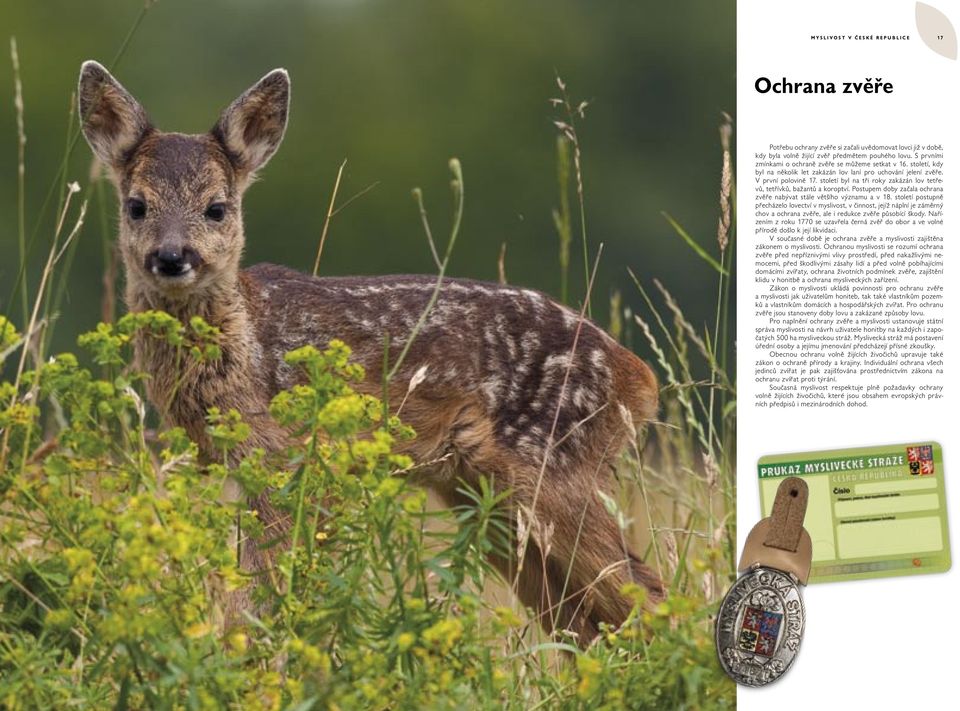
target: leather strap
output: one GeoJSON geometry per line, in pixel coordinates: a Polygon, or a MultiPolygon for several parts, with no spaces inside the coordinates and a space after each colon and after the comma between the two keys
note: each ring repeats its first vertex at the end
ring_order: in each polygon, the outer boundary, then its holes
{"type": "Polygon", "coordinates": [[[742,572],[756,564],[792,573],[802,584],[806,584],[809,575],[812,558],[812,540],[803,525],[808,499],[808,485],[800,478],[790,477],[783,480],[778,488],[770,517],[761,520],[748,534],[738,568],[742,572]]]}
{"type": "Polygon", "coordinates": [[[796,477],[789,477],[782,482],[778,489],[771,512],[769,530],[763,542],[765,546],[777,548],[791,552],[796,552],[800,543],[801,535],[804,531],[803,525],[808,499],[808,487],[805,481],[796,477]]]}

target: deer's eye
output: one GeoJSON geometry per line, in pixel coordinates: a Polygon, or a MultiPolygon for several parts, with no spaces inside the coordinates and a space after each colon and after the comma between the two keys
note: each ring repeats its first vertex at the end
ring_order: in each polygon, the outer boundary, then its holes
{"type": "Polygon", "coordinates": [[[205,217],[210,220],[217,222],[221,222],[224,218],[226,214],[226,204],[218,202],[210,205],[205,212],[205,217]]]}
{"type": "Polygon", "coordinates": [[[147,205],[143,200],[136,198],[127,199],[126,208],[127,213],[132,220],[137,221],[144,219],[147,213],[147,205]]]}

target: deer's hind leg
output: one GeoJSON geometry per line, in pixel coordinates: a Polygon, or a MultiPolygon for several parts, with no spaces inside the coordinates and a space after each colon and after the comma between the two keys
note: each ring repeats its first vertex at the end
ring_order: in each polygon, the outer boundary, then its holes
{"type": "MultiPolygon", "coordinates": [[[[601,621],[615,628],[624,622],[633,604],[620,590],[625,583],[634,582],[647,589],[649,606],[664,598],[663,586],[657,574],[630,549],[611,515],[607,511],[596,491],[601,484],[586,486],[583,482],[595,480],[547,470],[542,474],[530,466],[491,476],[495,490],[511,492],[505,500],[504,513],[512,537],[491,560],[508,585],[546,631],[568,630],[576,634],[578,645],[585,646],[598,635],[601,621]],[[517,549],[526,540],[522,555],[517,549]]],[[[463,496],[448,491],[440,493],[450,505],[465,503],[463,496]]],[[[477,477],[470,471],[484,471],[468,467],[465,480],[475,482],[477,477]]]]}
{"type": "Polygon", "coordinates": [[[520,453],[498,444],[494,423],[481,405],[472,403],[447,410],[443,431],[449,434],[443,445],[435,444],[436,449],[450,452],[453,459],[422,482],[434,489],[450,506],[470,503],[457,489],[461,479],[468,486],[477,487],[481,475],[489,478],[496,492],[510,492],[504,501],[503,514],[512,538],[490,559],[523,604],[532,609],[535,617],[547,632],[566,628],[578,634],[578,643],[585,646],[598,634],[600,621],[616,627],[626,619],[632,604],[621,592],[623,584],[633,581],[647,588],[651,605],[663,598],[663,587],[657,575],[627,546],[624,537],[596,491],[607,486],[606,466],[588,461],[603,458],[600,452],[562,467],[557,460],[542,468],[529,453],[520,453]],[[527,544],[522,553],[517,552],[521,542],[527,544]]]}
{"type": "MultiPolygon", "coordinates": [[[[489,561],[502,577],[504,584],[532,614],[534,620],[548,633],[561,629],[574,632],[579,643],[585,645],[598,634],[599,629],[585,610],[585,592],[573,590],[567,583],[567,570],[553,554],[551,541],[541,533],[531,532],[521,561],[517,553],[520,538],[525,535],[519,520],[527,521],[524,513],[518,514],[518,508],[509,496],[501,510],[502,520],[509,532],[509,538],[495,542],[495,550],[488,555],[489,561]],[[548,551],[545,557],[541,545],[548,551]]],[[[435,490],[449,507],[471,505],[471,499],[459,491],[444,487],[435,490]]],[[[511,488],[502,484],[507,479],[491,476],[490,480],[498,493],[511,488]]],[[[464,476],[470,486],[476,486],[477,476],[464,476]]]]}
{"type": "Polygon", "coordinates": [[[606,479],[598,481],[593,473],[548,471],[544,473],[536,508],[538,520],[533,525],[540,539],[549,538],[546,564],[542,566],[545,578],[543,588],[550,592],[552,625],[545,625],[546,629],[567,628],[578,633],[580,645],[588,644],[597,633],[601,622],[616,628],[625,621],[633,604],[621,591],[624,584],[634,582],[647,589],[649,606],[663,600],[664,589],[658,575],[633,551],[599,496],[598,489],[605,489],[606,479]]]}
{"type": "Polygon", "coordinates": [[[598,629],[601,622],[616,628],[625,621],[633,604],[621,591],[624,584],[633,582],[647,589],[649,606],[664,599],[664,589],[659,577],[631,548],[625,537],[601,500],[596,486],[575,494],[565,492],[555,501],[557,523],[553,539],[551,556],[564,580],[565,599],[574,599],[578,601],[576,616],[586,618],[587,622],[574,621],[574,629],[581,627],[598,629]]]}

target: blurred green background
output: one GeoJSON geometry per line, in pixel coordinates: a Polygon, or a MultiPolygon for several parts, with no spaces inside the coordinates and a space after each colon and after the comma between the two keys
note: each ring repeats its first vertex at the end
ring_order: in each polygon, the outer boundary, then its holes
{"type": "MultiPolygon", "coordinates": [[[[335,217],[324,252],[322,275],[435,271],[410,189],[420,185],[442,250],[451,212],[448,159],[456,155],[463,163],[466,191],[464,222],[449,274],[496,280],[499,246],[505,241],[508,281],[559,294],[558,242],[550,211],[558,204],[555,158],[555,72],[564,78],[573,97],[591,102],[579,131],[583,152],[587,223],[592,256],[601,240],[605,247],[593,298],[595,319],[607,324],[609,295],[618,287],[636,312],[642,302],[625,271],[628,265],[646,282],[658,276],[675,294],[695,326],[713,321],[717,276],[673,232],[659,212],[668,210],[710,253],[716,253],[720,153],[717,130],[721,110],[735,114],[735,17],[733,0],[647,3],[622,1],[556,0],[545,2],[389,0],[161,0],[150,7],[113,72],[164,130],[207,131],[227,103],[272,67],[286,66],[293,82],[291,118],[284,144],[246,197],[247,264],[270,260],[310,271],[337,168],[347,158],[340,201],[374,183],[378,185],[335,217]]],[[[0,5],[0,35],[4,39],[0,75],[0,308],[22,328],[21,304],[9,300],[17,272],[17,150],[12,73],[6,38],[16,36],[21,60],[27,137],[27,237],[36,234],[28,276],[32,300],[53,232],[53,203],[42,216],[40,206],[55,176],[64,150],[69,99],[82,61],[91,57],[109,65],[144,5],[142,0],[4,0],[0,5]]],[[[78,244],[53,342],[53,350],[73,349],[76,335],[99,321],[104,231],[95,199],[78,244]]],[[[81,139],[72,153],[67,176],[89,190],[90,151],[81,139]]],[[[582,251],[575,231],[570,272],[571,301],[578,304],[584,293],[582,251]]],[[[111,190],[105,230],[112,236],[116,219],[111,190]]]]}

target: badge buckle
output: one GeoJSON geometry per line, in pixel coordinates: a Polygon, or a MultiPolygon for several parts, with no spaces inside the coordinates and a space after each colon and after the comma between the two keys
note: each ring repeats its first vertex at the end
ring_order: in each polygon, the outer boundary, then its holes
{"type": "Polygon", "coordinates": [[[812,541],[802,525],[808,497],[806,484],[799,478],[791,477],[783,481],[778,489],[771,517],[764,519],[752,529],[745,543],[738,570],[742,573],[724,597],[716,622],[716,641],[719,660],[725,672],[737,683],[748,686],[763,686],[781,677],[791,666],[799,650],[805,624],[805,610],[800,589],[807,581],[812,559],[812,541]]]}

